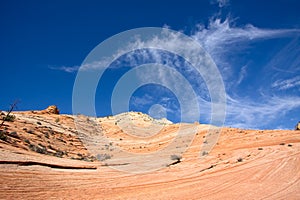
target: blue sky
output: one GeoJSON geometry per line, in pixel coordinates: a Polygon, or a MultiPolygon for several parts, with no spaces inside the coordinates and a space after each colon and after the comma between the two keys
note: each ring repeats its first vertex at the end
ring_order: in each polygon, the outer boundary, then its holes
{"type": "MultiPolygon", "coordinates": [[[[49,105],[54,104],[58,105],[62,113],[72,113],[72,91],[78,68],[89,53],[94,48],[101,42],[114,35],[130,29],[142,27],[168,27],[174,30],[182,32],[198,41],[215,62],[222,76],[227,96],[227,104],[225,125],[235,127],[269,129],[292,129],[300,119],[300,2],[296,0],[258,1],[249,0],[241,1],[218,0],[198,1],[154,1],[23,1],[1,1],[0,12],[1,39],[0,54],[1,66],[0,70],[2,85],[0,103],[0,109],[6,110],[11,102],[17,99],[21,100],[17,110],[43,109],[49,105]]],[[[154,85],[146,85],[135,91],[130,100],[129,110],[141,111],[151,114],[156,117],[165,116],[175,122],[180,121],[180,105],[173,92],[162,86],[154,85]]],[[[133,63],[120,58],[121,62],[117,63],[107,70],[101,80],[106,86],[97,92],[95,99],[98,116],[103,116],[111,114],[110,104],[112,91],[118,79],[132,67],[133,63]]],[[[209,93],[201,77],[193,75],[192,71],[186,75],[199,96],[200,112],[200,122],[210,123],[209,93]]],[[[172,66],[181,73],[185,73],[190,67],[179,57],[177,63],[172,66]]],[[[168,57],[166,52],[157,52],[161,56],[168,57]]],[[[164,79],[166,74],[161,73],[159,78],[164,79]]],[[[146,52],[135,52],[141,56],[146,52]]],[[[158,57],[151,57],[154,61],[158,57]]],[[[142,64],[139,58],[137,63],[142,64]]],[[[172,55],[167,54],[173,59],[172,55]]]]}

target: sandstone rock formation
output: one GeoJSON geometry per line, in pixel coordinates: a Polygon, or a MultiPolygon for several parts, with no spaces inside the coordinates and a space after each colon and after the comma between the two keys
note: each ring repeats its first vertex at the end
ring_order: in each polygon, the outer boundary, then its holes
{"type": "MultiPolygon", "coordinates": [[[[57,107],[52,107],[46,112],[14,112],[15,120],[6,122],[0,133],[0,199],[135,199],[300,199],[300,136],[298,131],[289,130],[245,130],[233,128],[222,128],[218,142],[211,152],[202,158],[199,154],[202,145],[206,140],[210,126],[196,123],[192,124],[173,124],[167,121],[157,121],[142,113],[126,113],[111,117],[95,118],[83,116],[59,115],[57,107]],[[115,170],[119,166],[130,167],[133,161],[129,160],[125,162],[121,159],[117,148],[123,149],[127,152],[144,155],[137,162],[144,164],[150,153],[159,152],[150,164],[165,161],[169,163],[155,171],[139,174],[115,170]],[[188,132],[193,129],[198,130],[181,156],[172,152],[163,152],[174,140],[177,135],[177,131],[180,126],[188,132]],[[81,137],[85,136],[91,139],[97,139],[97,127],[109,140],[100,147],[107,151],[103,154],[94,155],[84,143],[81,137]],[[76,127],[74,122],[79,122],[76,127]]],[[[173,146],[176,150],[184,141],[179,138],[178,142],[173,146]]]]}
{"type": "Polygon", "coordinates": [[[57,106],[53,105],[51,105],[49,106],[44,110],[48,113],[51,114],[59,114],[59,108],[58,110],[57,106]]]}

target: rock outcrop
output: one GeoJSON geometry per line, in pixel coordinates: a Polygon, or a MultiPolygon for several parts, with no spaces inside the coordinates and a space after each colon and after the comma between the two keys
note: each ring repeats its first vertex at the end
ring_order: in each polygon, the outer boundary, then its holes
{"type": "Polygon", "coordinates": [[[57,106],[53,105],[49,106],[45,109],[46,114],[47,113],[52,114],[59,114],[59,108],[58,110],[57,106]]]}
{"type": "Polygon", "coordinates": [[[295,127],[295,130],[300,130],[300,120],[295,127]]]}

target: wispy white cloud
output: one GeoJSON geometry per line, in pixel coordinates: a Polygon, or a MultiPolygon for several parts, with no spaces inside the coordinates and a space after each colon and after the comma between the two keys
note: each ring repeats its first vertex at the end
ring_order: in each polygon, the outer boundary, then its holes
{"type": "Polygon", "coordinates": [[[77,72],[79,70],[80,66],[71,66],[73,67],[63,66],[57,67],[49,66],[49,69],[56,70],[65,71],[63,72],[72,73],[77,72]]]}
{"type": "MultiPolygon", "coordinates": [[[[289,79],[283,80],[279,80],[275,81],[272,85],[272,87],[280,90],[284,90],[292,88],[300,86],[300,81],[300,76],[296,76],[296,77],[289,79]]],[[[300,89],[300,87],[299,87],[299,91],[300,89]]]]}
{"type": "Polygon", "coordinates": [[[135,97],[137,96],[132,97],[132,105],[139,109],[145,108],[143,107],[145,106],[153,103],[154,99],[153,97],[147,94],[146,94],[141,97],[135,97]]]}
{"type": "MultiPolygon", "coordinates": [[[[133,106],[138,109],[145,109],[145,107],[146,107],[150,108],[154,103],[160,105],[167,113],[171,113],[172,115],[176,115],[180,114],[179,111],[180,110],[178,106],[175,102],[175,100],[168,97],[162,96],[155,96],[155,97],[146,93],[142,96],[133,96],[131,102],[132,106],[133,106]]],[[[150,113],[149,113],[150,115],[152,114],[150,113]]],[[[152,117],[154,117],[153,115],[152,117]]]]}
{"type": "MultiPolygon", "coordinates": [[[[201,24],[196,25],[197,29],[190,35],[199,42],[202,46],[213,58],[216,62],[221,64],[226,62],[224,51],[229,52],[233,49],[235,49],[238,43],[254,41],[260,39],[267,39],[286,36],[295,33],[300,33],[300,29],[261,29],[249,24],[243,27],[236,27],[232,26],[232,21],[228,18],[222,20],[219,18],[211,18],[208,27],[201,24]]],[[[170,47],[170,49],[180,49],[185,46],[181,43],[185,41],[179,40],[179,35],[174,33],[163,38],[155,38],[146,42],[139,40],[139,38],[134,42],[130,44],[131,48],[142,48],[151,46],[160,47],[170,47]]],[[[68,72],[73,72],[79,69],[79,68],[85,70],[94,69],[105,66],[110,63],[106,62],[111,59],[109,58],[105,61],[100,61],[80,66],[64,66],[51,69],[59,69],[68,72]]],[[[162,55],[156,51],[150,51],[142,54],[144,60],[146,60],[150,57],[154,57],[159,62],[163,59],[168,64],[175,60],[162,58],[162,55]]],[[[126,58],[130,61],[132,65],[135,65],[137,57],[134,57],[134,53],[129,53],[126,58]]],[[[194,53],[195,51],[191,46],[191,49],[185,49],[184,51],[188,53],[194,53]]],[[[118,55],[123,52],[126,53],[123,49],[119,49],[118,55]]],[[[228,0],[219,0],[224,3],[228,0]]],[[[222,69],[222,65],[218,67],[222,69]]]]}
{"type": "Polygon", "coordinates": [[[281,36],[292,32],[300,32],[296,29],[264,29],[258,28],[250,24],[243,27],[236,27],[232,26],[230,19],[228,18],[223,21],[218,18],[216,19],[211,19],[209,25],[206,27],[201,24],[197,26],[198,30],[194,34],[196,39],[201,43],[202,43],[207,50],[216,49],[220,45],[225,46],[223,45],[235,44],[238,42],[253,40],[258,39],[263,39],[281,36]]]}
{"type": "MultiPolygon", "coordinates": [[[[300,33],[300,29],[264,29],[256,27],[250,24],[243,27],[238,27],[232,26],[232,23],[229,18],[223,21],[220,19],[214,19],[216,20],[211,20],[208,26],[198,25],[198,29],[193,36],[213,58],[222,73],[226,88],[231,94],[232,92],[233,86],[239,85],[247,76],[247,72],[250,66],[248,64],[244,65],[238,73],[236,71],[240,67],[231,61],[230,56],[242,51],[242,44],[247,44],[251,42],[257,42],[273,38],[280,38],[294,36],[300,33]]],[[[228,95],[227,98],[226,121],[226,125],[231,126],[245,128],[257,128],[265,126],[270,123],[274,122],[275,118],[284,114],[300,106],[299,97],[295,96],[283,97],[285,96],[275,96],[269,95],[261,97],[260,102],[255,99],[259,97],[248,98],[237,96],[235,99],[228,95]]],[[[280,59],[285,60],[284,56],[294,48],[293,52],[289,60],[293,63],[294,71],[295,69],[299,58],[298,48],[294,47],[298,43],[294,41],[294,42],[284,49],[278,57],[280,59]]],[[[276,86],[287,87],[291,87],[298,84],[297,80],[293,80],[280,83],[278,81],[276,86]]],[[[209,102],[204,103],[200,103],[206,107],[202,110],[209,111],[209,102]]],[[[278,63],[278,60],[272,63],[278,63]]],[[[265,70],[270,70],[270,66],[269,68],[265,70]]],[[[271,73],[269,71],[265,73],[271,73]]]]}
{"type": "MultiPolygon", "coordinates": [[[[231,88],[232,85],[239,85],[248,75],[247,71],[251,68],[247,64],[242,67],[238,74],[236,67],[228,57],[228,53],[234,54],[240,50],[241,44],[274,38],[280,38],[289,36],[300,33],[299,29],[265,29],[256,27],[250,24],[240,27],[233,26],[231,19],[211,19],[209,25],[205,26],[201,24],[197,25],[197,29],[191,36],[202,45],[216,63],[222,75],[226,89],[231,88]]],[[[258,128],[271,122],[275,116],[282,115],[291,110],[300,106],[300,98],[297,96],[264,96],[260,103],[253,99],[248,99],[240,97],[232,97],[227,95],[227,113],[226,120],[228,125],[247,128],[258,128]]],[[[202,92],[207,90],[204,85],[198,82],[199,74],[194,73],[195,71],[189,69],[188,63],[183,63],[180,59],[150,48],[146,51],[139,51],[139,57],[134,52],[129,53],[124,57],[124,61],[129,65],[134,66],[150,59],[154,60],[157,63],[163,63],[168,66],[180,66],[184,70],[188,80],[194,88],[198,88],[196,93],[200,107],[201,115],[205,117],[209,123],[211,108],[211,104],[209,100],[204,98],[202,92]]],[[[181,49],[186,46],[177,34],[170,34],[163,38],[154,38],[145,42],[138,39],[129,45],[135,49],[142,49],[146,47],[157,47],[163,49],[167,47],[175,52],[179,49],[193,57],[199,57],[196,50],[192,47],[189,49],[181,49]]],[[[183,87],[181,82],[176,76],[170,75],[169,71],[163,70],[149,71],[136,75],[143,80],[153,78],[154,76],[166,85],[171,85],[179,91],[183,97],[184,104],[188,105],[191,100],[187,90],[183,87]]],[[[300,51],[299,46],[295,46],[298,41],[294,41],[284,48],[274,59],[270,61],[266,69],[275,68],[280,68],[277,63],[284,63],[284,56],[290,55],[290,66],[299,69],[300,57],[298,56],[300,51]]],[[[273,82],[272,87],[281,90],[292,88],[300,85],[300,76],[288,79],[277,79],[273,82]]],[[[166,102],[145,96],[144,98],[137,98],[133,99],[133,103],[140,106],[153,103],[160,103],[166,108],[168,107],[166,102]]],[[[92,70],[101,67],[105,67],[108,63],[109,58],[106,60],[80,66],[80,70],[92,70]]],[[[58,69],[68,72],[73,72],[79,69],[79,66],[69,67],[64,66],[58,69]]],[[[193,111],[195,110],[195,105],[190,105],[189,113],[191,116],[191,120],[195,118],[193,111]]],[[[220,7],[227,5],[230,1],[224,0],[218,1],[220,7]]],[[[173,109],[179,109],[174,107],[168,111],[177,114],[179,113],[173,109]]],[[[121,48],[117,54],[121,55],[124,50],[121,48]]],[[[288,70],[293,71],[290,67],[288,70]]]]}
{"type": "Polygon", "coordinates": [[[209,24],[207,27],[201,24],[197,25],[197,29],[193,35],[194,38],[199,41],[199,42],[212,56],[217,55],[215,56],[220,56],[224,51],[228,51],[234,47],[239,43],[246,42],[254,41],[260,39],[267,39],[286,36],[295,33],[300,33],[300,29],[264,29],[256,27],[250,24],[243,27],[233,27],[232,22],[228,17],[223,21],[219,18],[216,19],[211,19],[209,24]]]}
{"type": "Polygon", "coordinates": [[[217,5],[221,8],[229,5],[229,0],[211,0],[210,3],[213,4],[219,4],[217,5]]]}
{"type": "Polygon", "coordinates": [[[292,94],[299,96],[300,86],[300,75],[299,77],[300,71],[300,34],[298,33],[293,37],[291,37],[290,41],[286,44],[280,49],[269,59],[267,63],[264,67],[261,73],[266,76],[261,83],[260,90],[265,94],[274,94],[279,95],[283,93],[287,93],[292,94]]]}
{"type": "Polygon", "coordinates": [[[236,69],[240,66],[235,66],[235,65],[230,58],[231,56],[239,53],[248,48],[250,44],[264,40],[275,38],[280,38],[292,36],[296,34],[296,33],[300,33],[300,29],[271,29],[259,28],[254,26],[250,24],[243,26],[238,27],[233,25],[235,23],[229,17],[224,20],[218,18],[212,18],[207,26],[201,24],[197,25],[197,29],[192,35],[202,46],[211,56],[218,67],[226,84],[226,88],[231,88],[239,83],[239,78],[236,74],[236,69]]]}
{"type": "Polygon", "coordinates": [[[110,58],[107,58],[100,61],[96,61],[91,63],[86,63],[79,66],[80,65],[70,66],[66,66],[56,67],[50,66],[49,68],[53,70],[58,70],[63,71],[69,73],[73,73],[78,71],[79,70],[85,71],[92,70],[97,70],[101,68],[105,68],[110,64],[109,59],[110,58]]]}
{"type": "Polygon", "coordinates": [[[241,68],[237,82],[237,86],[238,85],[243,81],[247,74],[247,65],[245,65],[241,68]]]}
{"type": "MultiPolygon", "coordinates": [[[[228,101],[227,108],[227,120],[226,124],[229,126],[244,128],[260,128],[274,121],[278,118],[283,116],[290,111],[296,108],[300,107],[300,97],[296,96],[273,96],[275,97],[270,97],[264,101],[259,102],[252,99],[241,99],[233,101],[228,101]]],[[[281,124],[277,120],[276,125],[281,124]]]]}
{"type": "Polygon", "coordinates": [[[265,67],[266,70],[273,69],[279,72],[279,73],[275,75],[280,75],[283,73],[281,72],[292,73],[299,73],[300,71],[300,30],[297,30],[297,33],[293,39],[285,46],[277,52],[275,56],[271,59],[265,67]]]}

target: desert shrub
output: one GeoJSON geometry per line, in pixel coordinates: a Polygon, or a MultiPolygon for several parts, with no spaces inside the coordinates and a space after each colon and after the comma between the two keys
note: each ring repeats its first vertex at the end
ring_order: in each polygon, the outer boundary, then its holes
{"type": "Polygon", "coordinates": [[[41,154],[46,154],[47,151],[45,147],[41,147],[33,144],[29,144],[29,147],[31,150],[41,154]]]}
{"type": "Polygon", "coordinates": [[[35,132],[31,129],[30,129],[26,131],[28,132],[26,133],[32,134],[35,132]]]}
{"type": "Polygon", "coordinates": [[[60,150],[57,150],[55,154],[53,154],[57,157],[64,157],[62,156],[66,153],[60,150]]]}
{"type": "Polygon", "coordinates": [[[46,148],[42,147],[41,149],[41,147],[37,147],[36,150],[36,152],[42,154],[46,154],[47,150],[46,152],[46,148]]]}
{"type": "Polygon", "coordinates": [[[181,157],[183,156],[174,154],[170,156],[171,160],[175,160],[179,161],[183,158],[181,157]]]}
{"type": "Polygon", "coordinates": [[[100,161],[105,161],[103,160],[111,159],[111,155],[104,153],[106,154],[97,154],[96,158],[100,161]]]}
{"type": "MultiPolygon", "coordinates": [[[[19,101],[16,101],[12,104],[11,104],[10,108],[7,113],[5,117],[2,117],[2,121],[0,125],[0,128],[3,126],[5,121],[13,121],[15,120],[15,116],[10,114],[14,109],[16,106],[18,102],[19,101]]],[[[1,114],[2,116],[2,111],[1,114]]]]}
{"type": "Polygon", "coordinates": [[[9,135],[11,137],[15,138],[20,139],[19,134],[18,136],[17,132],[13,131],[14,132],[10,132],[9,135]]]}
{"type": "Polygon", "coordinates": [[[238,158],[237,160],[238,162],[242,162],[243,160],[243,158],[238,158]]]}
{"type": "Polygon", "coordinates": [[[4,141],[6,141],[7,137],[5,132],[1,130],[0,131],[0,139],[4,141]]]}
{"type": "Polygon", "coordinates": [[[15,120],[15,115],[9,114],[10,115],[6,115],[3,120],[5,121],[12,122],[15,120]]]}
{"type": "Polygon", "coordinates": [[[55,121],[57,123],[61,120],[58,118],[56,118],[55,121]]]}
{"type": "Polygon", "coordinates": [[[30,144],[30,141],[27,139],[25,139],[24,142],[28,144],[30,144]]]}

